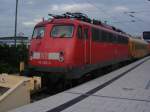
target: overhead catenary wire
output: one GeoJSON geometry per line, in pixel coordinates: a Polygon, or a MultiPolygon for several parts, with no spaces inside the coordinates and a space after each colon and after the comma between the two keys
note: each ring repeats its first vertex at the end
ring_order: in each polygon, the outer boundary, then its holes
{"type": "MultiPolygon", "coordinates": [[[[133,18],[134,18],[134,20],[128,21],[115,21],[111,23],[116,23],[128,25],[125,23],[131,23],[129,22],[134,23],[136,22],[137,25],[139,26],[137,23],[138,22],[142,22],[146,24],[147,25],[148,25],[147,22],[146,22],[140,18],[136,16],[132,15],[133,14],[139,13],[150,12],[147,10],[143,10],[139,11],[135,12],[137,11],[130,11],[131,14],[129,16],[133,18]]],[[[99,9],[102,9],[98,7],[95,5],[95,4],[91,4],[94,6],[99,9]]],[[[89,2],[87,3],[92,3],[88,0],[85,0],[89,2]]],[[[107,12],[103,10],[105,13],[106,15],[107,13],[107,12]]],[[[108,17],[111,18],[111,16],[108,17]]],[[[140,28],[141,27],[139,27],[139,28],[140,28]]]]}
{"type": "MultiPolygon", "coordinates": [[[[114,16],[113,14],[113,16],[108,13],[108,11],[107,11],[102,7],[101,7],[94,3],[94,1],[86,0],[83,1],[91,5],[95,8],[98,9],[98,13],[99,13],[101,14],[103,19],[105,18],[105,19],[106,20],[102,20],[105,21],[109,22],[110,25],[117,26],[115,25],[119,26],[119,28],[123,29],[124,26],[130,27],[128,26],[132,25],[128,23],[133,23],[134,25],[132,26],[136,26],[137,24],[138,28],[137,30],[137,27],[133,28],[131,28],[134,33],[133,34],[137,33],[136,34],[138,33],[136,32],[141,33],[142,33],[140,29],[139,30],[140,26],[139,28],[140,25],[138,25],[140,21],[140,23],[144,22],[146,23],[145,21],[140,18],[137,17],[137,16],[134,18],[133,19],[129,18],[129,20],[125,20],[123,21],[119,20],[119,17],[121,16],[116,15],[114,16]],[[105,17],[107,17],[106,19],[105,17]]],[[[81,4],[81,1],[75,0],[70,0],[74,3],[77,4],[81,4]]],[[[141,11],[141,13],[145,11],[146,12],[148,12],[148,10],[144,9],[143,11],[143,8],[140,12],[139,10],[139,14],[141,11]]],[[[131,11],[134,12],[138,12],[138,11],[130,10],[132,11],[128,10],[131,12],[131,11]]],[[[120,12],[120,13],[119,15],[124,13],[125,12],[120,12]]],[[[147,23],[146,25],[148,25],[147,23]]],[[[143,28],[144,30],[144,27],[143,28]]],[[[130,31],[131,33],[131,30],[130,31]]]]}
{"type": "MultiPolygon", "coordinates": [[[[116,23],[124,25],[129,26],[129,25],[125,23],[130,23],[131,22],[132,24],[133,20],[129,21],[116,21],[118,18],[114,16],[113,17],[108,14],[107,11],[106,11],[103,9],[92,3],[91,1],[87,0],[86,0],[87,2],[96,8],[100,10],[101,10],[101,11],[103,14],[108,16],[108,20],[109,19],[113,20],[111,19],[115,18],[115,21],[110,22],[114,24],[115,23],[116,23]]],[[[134,21],[135,23],[135,20],[134,21]]]]}

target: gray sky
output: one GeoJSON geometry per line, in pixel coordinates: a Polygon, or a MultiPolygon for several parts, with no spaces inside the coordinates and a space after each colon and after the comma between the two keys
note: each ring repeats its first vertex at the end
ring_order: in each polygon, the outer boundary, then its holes
{"type": "MultiPolygon", "coordinates": [[[[150,32],[150,1],[146,0],[19,0],[18,15],[18,33],[23,32],[25,37],[26,36],[31,36],[34,26],[37,22],[41,21],[43,17],[48,18],[47,14],[50,13],[56,14],[60,14],[68,11],[73,12],[81,12],[86,13],[89,17],[99,19],[103,21],[107,20],[109,25],[110,24],[123,30],[128,33],[129,33],[133,35],[141,35],[143,31],[149,30],[150,32]],[[129,16],[130,14],[125,12],[132,12],[137,12],[132,14],[134,17],[129,16]],[[136,22],[131,22],[131,21],[135,21],[136,22]]],[[[14,18],[15,10],[15,4],[16,0],[0,0],[0,37],[5,36],[13,36],[14,34],[14,22],[15,16],[14,18]]]]}

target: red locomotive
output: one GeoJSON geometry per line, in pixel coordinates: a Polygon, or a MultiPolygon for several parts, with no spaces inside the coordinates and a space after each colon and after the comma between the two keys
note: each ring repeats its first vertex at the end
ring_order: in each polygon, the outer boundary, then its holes
{"type": "Polygon", "coordinates": [[[90,19],[85,15],[81,13],[66,13],[62,15],[49,15],[54,18],[48,21],[44,21],[39,23],[35,26],[31,42],[29,53],[30,54],[29,59],[29,67],[32,71],[40,73],[44,76],[53,78],[53,77],[57,76],[69,79],[77,79],[83,76],[93,70],[110,65],[125,61],[131,58],[130,54],[129,45],[129,35],[120,30],[102,23],[99,21],[90,19]]]}

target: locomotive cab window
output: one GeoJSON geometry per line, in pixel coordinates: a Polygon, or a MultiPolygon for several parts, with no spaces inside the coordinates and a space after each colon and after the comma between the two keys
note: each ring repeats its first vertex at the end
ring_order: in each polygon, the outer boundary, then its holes
{"type": "Polygon", "coordinates": [[[60,37],[58,38],[68,37],[66,38],[71,38],[73,35],[74,26],[72,25],[57,25],[53,27],[51,32],[51,36],[55,38],[60,37]]]}
{"type": "Polygon", "coordinates": [[[40,38],[44,37],[45,28],[43,27],[37,27],[34,29],[33,36],[31,37],[36,38],[40,38]]]}

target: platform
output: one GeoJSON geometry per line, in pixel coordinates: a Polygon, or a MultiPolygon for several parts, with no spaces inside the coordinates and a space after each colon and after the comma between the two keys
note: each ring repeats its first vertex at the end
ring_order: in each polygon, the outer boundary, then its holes
{"type": "Polygon", "coordinates": [[[34,103],[21,107],[11,111],[12,112],[61,112],[59,111],[66,112],[150,112],[150,57],[146,57],[127,66],[123,67],[104,76],[88,82],[76,87],[71,89],[55,95],[34,103]]]}

